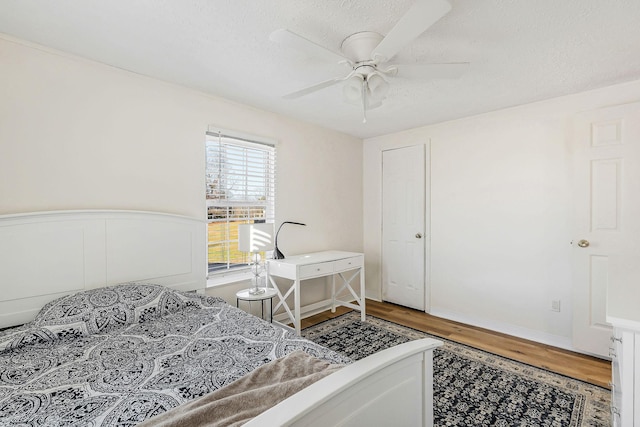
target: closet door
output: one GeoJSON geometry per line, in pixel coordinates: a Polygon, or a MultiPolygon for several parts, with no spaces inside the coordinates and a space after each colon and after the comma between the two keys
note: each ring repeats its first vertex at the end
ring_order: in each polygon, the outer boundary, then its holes
{"type": "Polygon", "coordinates": [[[425,256],[427,239],[426,230],[426,174],[426,149],[425,144],[383,151],[382,214],[382,282],[383,300],[423,311],[428,307],[425,276],[426,268],[426,260],[425,256]]]}
{"type": "Polygon", "coordinates": [[[640,234],[640,103],[631,103],[583,113],[573,119],[572,134],[574,212],[573,217],[573,345],[577,348],[592,354],[608,357],[612,326],[606,321],[608,292],[612,287],[629,287],[628,292],[615,292],[630,295],[637,285],[637,278],[633,270],[640,261],[637,241],[640,234]]]}

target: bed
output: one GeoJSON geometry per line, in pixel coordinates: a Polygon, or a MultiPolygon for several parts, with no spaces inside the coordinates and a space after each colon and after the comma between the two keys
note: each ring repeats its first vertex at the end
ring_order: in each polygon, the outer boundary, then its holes
{"type": "MultiPolygon", "coordinates": [[[[313,425],[432,425],[432,351],[441,343],[428,339],[411,342],[379,353],[355,363],[288,330],[238,310],[220,299],[204,295],[206,264],[205,222],[195,219],[160,213],[120,211],[73,211],[0,216],[0,327],[9,329],[0,330],[0,425],[136,425],[144,421],[149,426],[168,414],[176,414],[186,423],[195,404],[202,415],[204,401],[222,393],[233,399],[239,384],[285,362],[317,367],[303,386],[242,421],[246,426],[313,425]]],[[[204,412],[207,422],[214,422],[221,411],[220,400],[213,399],[213,411],[204,412]]],[[[270,399],[260,399],[243,390],[237,396],[253,396],[253,406],[270,399]]],[[[280,367],[280,371],[292,373],[292,367],[280,367]]]]}

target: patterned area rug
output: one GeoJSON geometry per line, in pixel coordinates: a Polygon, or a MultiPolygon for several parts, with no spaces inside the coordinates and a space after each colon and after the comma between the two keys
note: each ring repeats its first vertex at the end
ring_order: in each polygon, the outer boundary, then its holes
{"type": "Polygon", "coordinates": [[[303,336],[324,346],[357,360],[384,349],[412,340],[427,337],[436,338],[444,342],[444,346],[434,350],[434,410],[436,426],[571,426],[610,426],[610,394],[609,390],[476,349],[371,316],[367,316],[367,322],[361,322],[359,313],[352,312],[303,330],[303,336]]]}

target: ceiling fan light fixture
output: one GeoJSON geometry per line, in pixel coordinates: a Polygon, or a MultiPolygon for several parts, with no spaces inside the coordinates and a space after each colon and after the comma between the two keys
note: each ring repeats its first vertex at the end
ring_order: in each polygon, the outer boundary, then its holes
{"type": "Polygon", "coordinates": [[[389,91],[389,84],[379,73],[375,72],[367,76],[367,85],[370,92],[370,96],[372,100],[377,101],[381,101],[386,98],[389,91]]]}
{"type": "Polygon", "coordinates": [[[371,110],[379,107],[382,106],[382,101],[378,100],[373,100],[375,99],[368,98],[366,102],[366,108],[367,110],[371,110]]]}
{"type": "Polygon", "coordinates": [[[343,88],[343,95],[346,102],[351,103],[359,103],[361,99],[362,86],[364,82],[364,77],[358,74],[355,74],[345,81],[343,88]]]}

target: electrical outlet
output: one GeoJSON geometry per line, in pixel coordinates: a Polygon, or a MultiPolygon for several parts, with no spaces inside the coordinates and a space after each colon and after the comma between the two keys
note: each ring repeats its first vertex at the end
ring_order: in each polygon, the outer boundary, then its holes
{"type": "Polygon", "coordinates": [[[561,301],[559,300],[552,300],[551,303],[551,310],[556,312],[560,312],[561,311],[560,306],[561,308],[561,301]]]}

